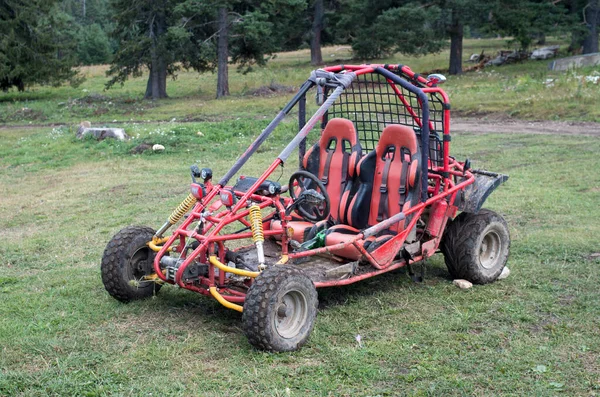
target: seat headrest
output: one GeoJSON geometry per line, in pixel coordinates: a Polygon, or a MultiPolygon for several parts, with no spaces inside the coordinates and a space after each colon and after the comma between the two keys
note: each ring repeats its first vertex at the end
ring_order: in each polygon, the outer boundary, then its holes
{"type": "Polygon", "coordinates": [[[319,143],[321,148],[326,148],[329,142],[332,138],[336,138],[340,141],[344,140],[348,140],[353,148],[357,144],[358,138],[356,130],[352,121],[341,118],[333,118],[327,122],[326,126],[322,133],[319,143]]]}
{"type": "Polygon", "coordinates": [[[392,146],[396,146],[398,149],[404,147],[408,149],[412,155],[417,153],[418,145],[416,135],[412,128],[404,125],[392,124],[385,127],[381,135],[378,143],[375,149],[379,157],[382,156],[387,147],[392,146]]]}

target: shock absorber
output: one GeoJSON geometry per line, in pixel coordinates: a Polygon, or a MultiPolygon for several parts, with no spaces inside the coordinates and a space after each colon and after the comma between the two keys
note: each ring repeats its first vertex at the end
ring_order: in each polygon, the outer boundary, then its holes
{"type": "Polygon", "coordinates": [[[176,223],[182,218],[184,214],[191,210],[198,200],[190,193],[179,205],[171,214],[168,219],[162,227],[156,232],[155,237],[161,237],[164,232],[170,227],[176,223]]]}
{"type": "Polygon", "coordinates": [[[264,270],[265,266],[264,247],[263,249],[264,237],[262,217],[260,207],[255,204],[249,207],[249,216],[252,235],[253,240],[256,245],[257,250],[257,254],[259,265],[259,270],[264,270]]]}

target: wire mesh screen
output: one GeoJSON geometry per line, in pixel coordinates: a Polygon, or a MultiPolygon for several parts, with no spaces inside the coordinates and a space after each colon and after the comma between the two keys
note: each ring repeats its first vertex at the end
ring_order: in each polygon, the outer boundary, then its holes
{"type": "MultiPolygon", "coordinates": [[[[347,88],[333,105],[329,109],[324,118],[323,128],[329,119],[336,118],[343,118],[351,120],[355,124],[364,153],[374,149],[378,142],[384,127],[390,124],[399,124],[411,127],[420,138],[422,123],[422,110],[420,102],[415,94],[407,90],[400,85],[389,82],[382,76],[376,73],[369,73],[358,76],[351,86],[347,88]]],[[[443,101],[435,94],[428,94],[429,98],[430,118],[430,150],[429,157],[432,165],[443,166],[442,147],[438,133],[443,133],[443,101]]]]}

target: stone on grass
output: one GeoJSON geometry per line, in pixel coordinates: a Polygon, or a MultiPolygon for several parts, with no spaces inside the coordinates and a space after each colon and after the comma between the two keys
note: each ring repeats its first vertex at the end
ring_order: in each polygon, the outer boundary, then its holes
{"type": "Polygon", "coordinates": [[[129,139],[129,137],[122,128],[92,128],[90,121],[82,121],[79,126],[76,135],[77,138],[82,139],[86,136],[90,135],[99,141],[109,138],[115,139],[123,141],[129,139]]]}
{"type": "Polygon", "coordinates": [[[466,280],[462,279],[456,279],[452,281],[454,285],[461,289],[468,289],[472,287],[473,285],[472,283],[466,280]]]}
{"type": "Polygon", "coordinates": [[[507,278],[510,274],[510,271],[508,267],[504,267],[500,275],[498,276],[498,280],[502,280],[507,278]]]}
{"type": "Polygon", "coordinates": [[[130,153],[135,154],[140,154],[144,152],[145,151],[152,149],[152,145],[151,144],[143,143],[141,144],[140,144],[131,150],[130,153]]]}
{"type": "Polygon", "coordinates": [[[165,148],[164,146],[159,144],[156,144],[152,146],[152,150],[155,152],[160,152],[165,150],[165,148]]]}
{"type": "Polygon", "coordinates": [[[600,259],[600,252],[595,252],[597,253],[593,253],[588,256],[587,259],[590,260],[600,259]]]}

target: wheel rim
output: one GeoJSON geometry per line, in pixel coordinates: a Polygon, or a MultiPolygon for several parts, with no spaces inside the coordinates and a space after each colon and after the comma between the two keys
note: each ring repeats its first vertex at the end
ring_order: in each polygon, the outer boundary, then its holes
{"type": "Polygon", "coordinates": [[[286,293],[282,298],[277,307],[275,315],[275,327],[278,333],[284,338],[291,338],[295,337],[306,322],[308,317],[308,306],[306,297],[300,291],[294,290],[286,293]]]}
{"type": "Polygon", "coordinates": [[[144,281],[143,278],[152,272],[148,272],[148,260],[150,256],[149,247],[140,247],[134,252],[129,261],[127,268],[127,274],[130,281],[137,281],[136,287],[143,287],[148,284],[148,281],[144,281]]]}
{"type": "Polygon", "coordinates": [[[481,242],[479,252],[479,256],[481,265],[486,269],[490,269],[494,268],[497,264],[500,257],[501,252],[502,248],[502,241],[499,234],[496,231],[492,230],[485,234],[481,242]]]}

